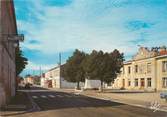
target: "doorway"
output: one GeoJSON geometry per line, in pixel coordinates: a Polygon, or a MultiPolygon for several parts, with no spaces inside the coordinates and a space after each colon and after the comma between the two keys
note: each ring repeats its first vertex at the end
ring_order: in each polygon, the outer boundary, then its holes
{"type": "Polygon", "coordinates": [[[140,80],[141,85],[141,89],[144,89],[145,85],[145,81],[144,78],[141,78],[141,82],[140,80]]]}

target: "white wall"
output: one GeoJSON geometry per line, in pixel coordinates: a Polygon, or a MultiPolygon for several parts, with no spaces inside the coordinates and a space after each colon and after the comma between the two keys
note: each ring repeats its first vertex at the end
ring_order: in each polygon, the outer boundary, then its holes
{"type": "MultiPolygon", "coordinates": [[[[65,80],[63,79],[65,78],[61,78],[61,88],[72,88],[72,89],[76,87],[77,87],[77,83],[69,82],[65,80]]],[[[80,87],[84,87],[84,83],[82,82],[80,82],[80,87]]]]}
{"type": "Polygon", "coordinates": [[[85,79],[85,82],[84,89],[86,89],[99,88],[101,85],[101,81],[99,80],[93,80],[85,79]]]}

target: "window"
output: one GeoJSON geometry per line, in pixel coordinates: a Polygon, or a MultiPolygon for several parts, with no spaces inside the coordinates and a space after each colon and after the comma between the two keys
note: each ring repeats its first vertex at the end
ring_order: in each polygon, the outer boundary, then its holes
{"type": "Polygon", "coordinates": [[[138,65],[135,65],[135,73],[138,73],[138,65]]]}
{"type": "Polygon", "coordinates": [[[143,78],[142,77],[140,81],[141,87],[144,87],[145,85],[145,79],[143,78]]]}
{"type": "Polygon", "coordinates": [[[131,81],[129,79],[128,81],[128,86],[132,85],[131,84],[131,81]]]}
{"type": "Polygon", "coordinates": [[[138,86],[138,79],[135,79],[135,86],[138,86]]]}
{"type": "Polygon", "coordinates": [[[151,63],[147,63],[147,73],[151,73],[151,63]]]}
{"type": "Polygon", "coordinates": [[[167,88],[167,77],[163,77],[162,80],[162,86],[163,88],[167,88]]]}
{"type": "Polygon", "coordinates": [[[142,63],[139,67],[138,65],[138,69],[139,73],[143,74],[144,72],[144,65],[142,63]]]}
{"type": "Polygon", "coordinates": [[[129,75],[131,72],[131,67],[129,65],[128,70],[129,75]]]}
{"type": "Polygon", "coordinates": [[[151,87],[151,78],[147,78],[147,87],[151,87]]]}
{"type": "Polygon", "coordinates": [[[167,72],[167,61],[163,61],[162,64],[162,70],[163,72],[167,72]]]}

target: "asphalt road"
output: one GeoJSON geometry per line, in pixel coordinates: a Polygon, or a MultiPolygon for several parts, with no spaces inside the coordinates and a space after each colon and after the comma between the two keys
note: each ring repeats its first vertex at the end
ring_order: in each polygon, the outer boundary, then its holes
{"type": "Polygon", "coordinates": [[[16,115],[14,116],[23,117],[167,117],[167,113],[158,111],[154,112],[153,111],[153,110],[136,107],[123,104],[110,101],[101,100],[80,95],[72,94],[73,93],[58,92],[47,90],[43,90],[36,88],[35,87],[29,94],[35,103],[39,106],[41,110],[37,112],[32,112],[16,115]]]}

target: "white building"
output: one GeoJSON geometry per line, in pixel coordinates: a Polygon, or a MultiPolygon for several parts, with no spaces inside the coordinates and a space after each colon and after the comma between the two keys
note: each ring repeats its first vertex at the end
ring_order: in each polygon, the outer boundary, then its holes
{"type": "MultiPolygon", "coordinates": [[[[63,69],[63,65],[62,64],[60,68],[60,66],[56,67],[53,68],[49,70],[45,73],[44,74],[42,78],[41,79],[41,86],[43,87],[58,88],[75,88],[77,85],[77,83],[69,82],[65,80],[62,76],[61,69],[63,69]]],[[[80,86],[83,86],[83,83],[80,83],[80,86]]]]}

